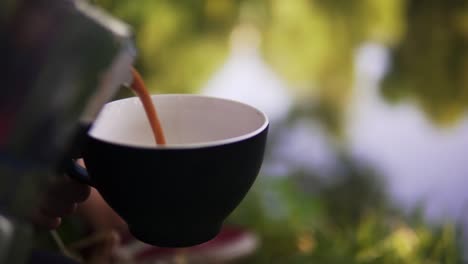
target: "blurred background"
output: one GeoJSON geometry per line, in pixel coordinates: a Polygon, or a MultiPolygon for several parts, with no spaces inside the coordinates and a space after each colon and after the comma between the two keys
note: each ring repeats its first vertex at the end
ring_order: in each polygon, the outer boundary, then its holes
{"type": "MultiPolygon", "coordinates": [[[[139,52],[137,65],[152,93],[198,93],[235,99],[255,105],[266,112],[271,120],[271,130],[265,162],[260,175],[248,196],[228,220],[226,227],[241,231],[249,237],[239,246],[231,246],[225,258],[209,257],[204,263],[465,263],[468,221],[468,115],[468,1],[458,0],[188,0],[181,1],[158,0],[93,0],[95,4],[133,26],[139,52]]],[[[154,255],[149,263],[192,263],[189,256],[196,256],[200,248],[172,252],[163,260],[154,255]]],[[[66,240],[73,240],[79,233],[76,228],[77,219],[70,218],[59,231],[66,240]]],[[[122,90],[118,97],[134,96],[128,90],[122,90]]]]}

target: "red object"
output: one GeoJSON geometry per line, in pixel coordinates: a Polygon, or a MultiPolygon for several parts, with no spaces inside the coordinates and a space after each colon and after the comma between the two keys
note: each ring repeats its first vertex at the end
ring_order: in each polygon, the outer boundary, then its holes
{"type": "Polygon", "coordinates": [[[195,260],[198,262],[217,260],[229,260],[245,256],[253,252],[258,247],[258,238],[254,233],[240,227],[229,226],[222,229],[219,235],[210,241],[196,246],[184,248],[164,248],[147,245],[128,236],[123,238],[123,242],[121,247],[118,251],[118,255],[125,255],[126,258],[129,258],[138,263],[145,263],[148,261],[171,259],[177,256],[182,256],[190,260],[195,260]]]}

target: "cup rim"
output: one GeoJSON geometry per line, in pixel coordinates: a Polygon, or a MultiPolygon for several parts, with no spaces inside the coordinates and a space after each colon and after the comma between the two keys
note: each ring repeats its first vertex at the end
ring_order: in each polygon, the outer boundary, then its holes
{"type": "MultiPolygon", "coordinates": [[[[88,136],[94,140],[104,142],[115,146],[119,146],[145,150],[170,150],[193,149],[213,147],[225,145],[234,143],[249,139],[263,132],[269,125],[269,119],[265,112],[249,104],[232,99],[198,94],[191,94],[176,93],[172,94],[155,94],[151,95],[152,99],[159,97],[188,97],[208,99],[220,101],[224,101],[237,104],[251,109],[259,114],[263,117],[263,124],[253,131],[239,136],[218,140],[199,142],[195,143],[181,144],[157,145],[151,146],[141,146],[117,142],[100,138],[92,135],[92,128],[87,132],[88,136]]],[[[131,97],[115,100],[114,100],[105,104],[101,111],[108,105],[120,103],[124,101],[139,100],[135,95],[131,97]]]]}

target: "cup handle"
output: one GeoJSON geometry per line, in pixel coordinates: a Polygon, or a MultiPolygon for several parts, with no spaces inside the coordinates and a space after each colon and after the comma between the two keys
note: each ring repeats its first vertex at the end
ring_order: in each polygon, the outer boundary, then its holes
{"type": "Polygon", "coordinates": [[[72,178],[76,180],[81,183],[86,184],[90,186],[95,187],[94,183],[91,179],[87,170],[82,166],[78,164],[75,160],[71,159],[68,163],[67,170],[66,170],[68,175],[72,178]]]}

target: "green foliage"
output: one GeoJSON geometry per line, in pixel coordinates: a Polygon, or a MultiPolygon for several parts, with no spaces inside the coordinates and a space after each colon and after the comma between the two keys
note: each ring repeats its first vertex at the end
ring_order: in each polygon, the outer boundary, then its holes
{"type": "Polygon", "coordinates": [[[299,96],[319,95],[319,102],[330,118],[332,131],[339,133],[341,129],[342,115],[350,97],[353,80],[353,52],[358,45],[366,40],[373,40],[392,45],[399,41],[403,29],[401,16],[404,0],[387,1],[383,0],[348,1],[344,0],[327,1],[321,0],[195,0],[174,1],[164,0],[159,1],[145,0],[136,1],[118,0],[95,0],[94,2],[133,26],[139,51],[137,66],[153,92],[170,93],[194,92],[201,88],[209,79],[217,68],[221,66],[229,54],[229,38],[234,28],[241,24],[254,25],[260,32],[262,37],[261,50],[265,59],[278,74],[285,79],[299,96]]]}
{"type": "Polygon", "coordinates": [[[193,92],[199,89],[225,60],[229,53],[229,37],[234,27],[242,23],[252,24],[258,28],[262,35],[262,51],[266,60],[295,90],[299,95],[310,94],[318,95],[322,105],[333,112],[335,120],[332,129],[339,132],[343,112],[349,100],[353,78],[353,51],[364,41],[376,41],[395,48],[393,69],[383,89],[384,96],[393,101],[408,97],[412,98],[435,120],[441,123],[449,123],[457,120],[463,112],[468,101],[468,45],[468,9],[466,1],[452,0],[445,1],[435,0],[426,1],[408,0],[371,0],[357,1],[335,0],[229,0],[153,1],[95,0],[97,4],[131,24],[135,30],[136,42],[140,52],[137,64],[153,92],[193,92]]]}
{"type": "Polygon", "coordinates": [[[312,175],[301,174],[282,178],[273,178],[263,177],[255,184],[254,189],[229,220],[231,224],[243,225],[256,232],[260,238],[260,248],[253,255],[235,263],[379,263],[461,263],[461,256],[456,229],[453,224],[447,223],[440,226],[431,226],[424,222],[421,217],[404,215],[390,205],[371,171],[361,168],[353,168],[350,162],[350,173],[333,184],[319,184],[312,175]],[[311,191],[310,187],[316,190],[311,191]]]}
{"type": "Polygon", "coordinates": [[[141,71],[151,91],[159,93],[168,92],[176,93],[193,92],[206,82],[214,71],[221,65],[228,52],[228,38],[237,16],[238,1],[221,0],[201,1],[154,1],[150,0],[134,1],[108,0],[96,0],[97,4],[128,23],[134,28],[135,38],[139,53],[136,67],[141,71]]]}
{"type": "Polygon", "coordinates": [[[394,52],[394,67],[387,79],[382,93],[388,98],[395,101],[400,99],[409,97],[415,101],[436,121],[442,124],[451,124],[458,119],[466,110],[468,102],[468,2],[455,0],[441,1],[436,0],[424,1],[409,0],[406,15],[407,25],[407,31],[403,40],[394,52]]]}

